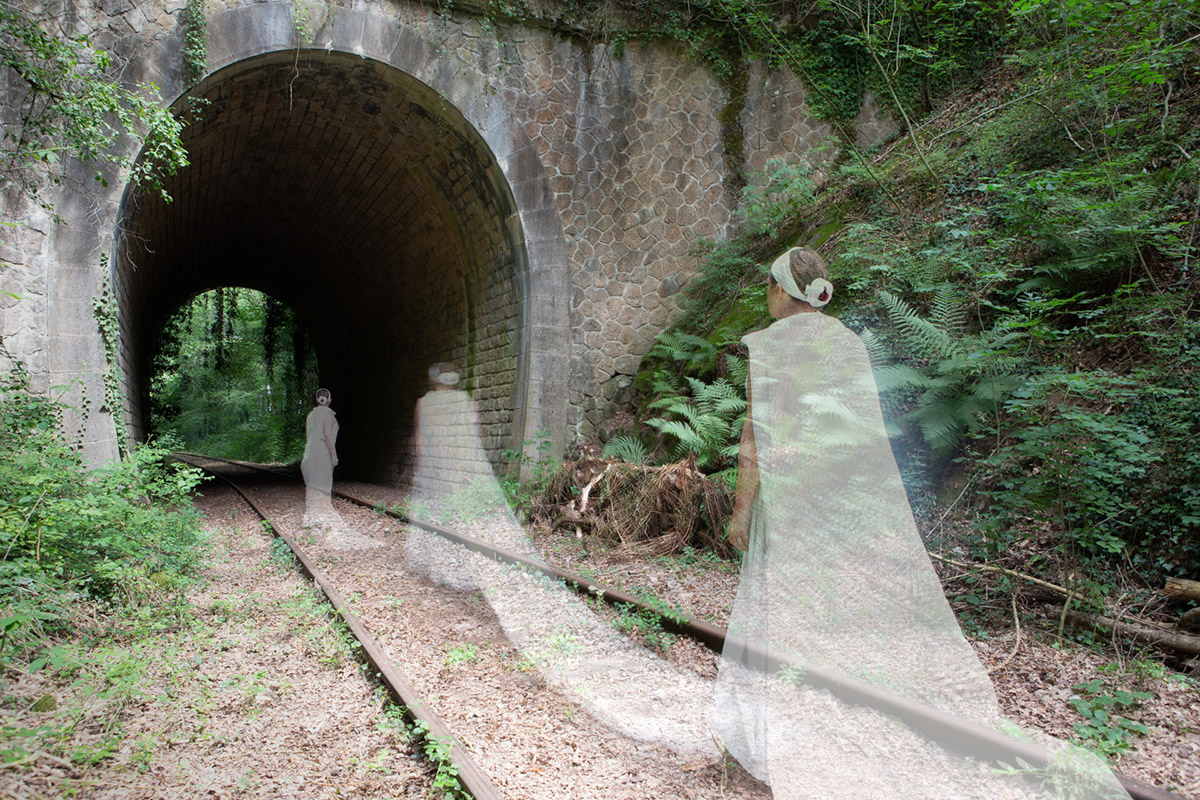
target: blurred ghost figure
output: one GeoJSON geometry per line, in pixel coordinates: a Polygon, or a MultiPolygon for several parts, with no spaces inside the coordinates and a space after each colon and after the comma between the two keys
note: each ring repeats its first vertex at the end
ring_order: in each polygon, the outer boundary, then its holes
{"type": "MultiPolygon", "coordinates": [[[[417,402],[415,414],[416,442],[410,509],[415,518],[451,526],[468,520],[491,544],[513,548],[522,532],[519,525],[508,525],[509,509],[482,444],[478,414],[474,401],[467,392],[457,388],[463,376],[451,362],[438,362],[429,368],[429,391],[417,402]]],[[[437,582],[463,589],[476,588],[470,560],[462,549],[434,534],[413,527],[406,538],[405,551],[409,564],[437,582]]]]}
{"type": "Polygon", "coordinates": [[[301,470],[306,486],[304,525],[316,527],[332,527],[339,519],[331,503],[333,470],[338,464],[336,441],[339,429],[335,413],[331,407],[332,396],[328,389],[320,387],[315,396],[316,405],[306,418],[306,444],[301,463],[301,470]]]}
{"type": "Polygon", "coordinates": [[[915,728],[867,706],[847,703],[805,681],[805,671],[857,681],[959,720],[994,729],[1005,729],[990,680],[960,630],[918,534],[884,426],[871,366],[864,346],[854,332],[820,311],[834,291],[820,256],[807,248],[793,248],[772,264],[766,303],[774,324],[744,338],[749,349],[748,410],[740,447],[735,507],[729,530],[730,542],[746,552],[717,679],[712,727],[727,749],[754,776],[769,783],[776,798],[1026,798],[1124,798],[1128,796],[1098,759],[1058,743],[1052,766],[1036,775],[1004,776],[976,753],[951,753],[915,728]]]}
{"type": "MultiPolygon", "coordinates": [[[[717,756],[707,728],[711,689],[703,679],[666,662],[623,636],[597,617],[582,600],[535,568],[501,565],[414,525],[406,533],[405,553],[408,566],[436,582],[464,590],[479,590],[488,602],[510,641],[521,651],[524,668],[538,671],[543,679],[610,726],[634,738],[660,744],[685,754],[717,756]]],[[[470,394],[457,388],[462,377],[453,364],[439,363],[429,369],[430,391],[418,401],[416,411],[416,452],[409,509],[412,518],[441,524],[540,564],[539,557],[522,524],[515,518],[494,474],[481,440],[479,417],[470,394]]]]}

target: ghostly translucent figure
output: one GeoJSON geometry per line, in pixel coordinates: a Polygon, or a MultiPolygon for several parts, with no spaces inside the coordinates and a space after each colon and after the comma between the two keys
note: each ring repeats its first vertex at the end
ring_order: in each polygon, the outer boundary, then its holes
{"type": "MultiPolygon", "coordinates": [[[[435,535],[410,527],[405,545],[407,564],[435,581],[462,589],[479,589],[489,603],[510,641],[520,650],[525,667],[538,670],[545,680],[606,724],[634,738],[667,746],[690,756],[718,756],[708,730],[711,684],[670,664],[615,632],[608,624],[598,619],[580,598],[543,575],[496,563],[435,535]]],[[[475,404],[466,392],[455,388],[461,377],[451,364],[436,364],[430,369],[431,391],[418,401],[416,413],[416,456],[410,510],[414,518],[443,524],[533,560],[537,558],[522,525],[513,517],[482,446],[475,404]]]]}
{"type": "Polygon", "coordinates": [[[306,484],[304,525],[325,532],[324,545],[339,549],[361,549],[381,546],[382,543],[349,529],[332,504],[333,469],[338,465],[336,443],[339,427],[335,413],[330,407],[332,398],[329,389],[321,388],[316,393],[316,405],[306,418],[306,444],[300,467],[306,484]]]}
{"type": "Polygon", "coordinates": [[[306,487],[306,498],[304,520],[305,526],[320,526],[329,527],[340,521],[331,501],[333,470],[337,465],[336,441],[339,429],[335,413],[330,406],[332,398],[329,389],[320,388],[315,395],[316,405],[306,418],[306,444],[301,463],[301,469],[306,487]]]}
{"type": "Polygon", "coordinates": [[[1055,763],[1035,777],[1006,776],[970,753],[953,755],[897,719],[863,706],[853,706],[803,683],[805,668],[849,677],[968,722],[1011,731],[1016,727],[1002,723],[991,683],[959,629],[918,535],[885,430],[868,356],[858,337],[836,320],[817,311],[833,294],[822,262],[814,251],[795,248],[773,263],[767,298],[774,324],[744,338],[749,348],[749,408],[739,455],[739,480],[730,540],[747,551],[717,680],[712,727],[729,751],[751,774],[769,783],[776,798],[1008,798],[1128,798],[1100,759],[1058,742],[1038,742],[1055,750],[1055,763]],[[778,671],[776,658],[785,659],[799,669],[778,671]]]}

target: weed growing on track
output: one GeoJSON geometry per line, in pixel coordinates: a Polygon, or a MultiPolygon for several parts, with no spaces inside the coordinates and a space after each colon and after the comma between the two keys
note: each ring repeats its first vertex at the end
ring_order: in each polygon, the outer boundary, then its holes
{"type": "MultiPolygon", "coordinates": [[[[126,707],[146,700],[145,688],[150,674],[165,669],[173,679],[168,684],[176,684],[193,665],[175,660],[179,639],[193,634],[197,626],[189,605],[181,601],[168,608],[128,607],[116,611],[107,621],[107,629],[88,631],[81,641],[57,642],[26,669],[32,673],[42,673],[43,696],[23,710],[13,710],[12,703],[19,699],[6,694],[4,711],[0,716],[0,760],[11,769],[46,760],[78,766],[96,765],[113,756],[125,742],[126,707]]],[[[155,746],[153,739],[142,736],[135,745],[134,762],[141,770],[149,765],[155,746]]]]}
{"type": "Polygon", "coordinates": [[[580,651],[582,645],[577,634],[561,628],[552,633],[541,637],[535,637],[528,647],[524,649],[522,658],[517,664],[516,668],[521,671],[532,671],[554,667],[570,656],[580,651]]]}
{"type": "Polygon", "coordinates": [[[656,560],[672,572],[686,571],[690,569],[705,572],[717,571],[734,574],[738,571],[737,563],[721,557],[714,551],[706,549],[698,549],[686,544],[679,554],[659,556],[656,560]]]}
{"type": "Polygon", "coordinates": [[[344,623],[316,587],[306,587],[298,590],[292,598],[284,602],[283,606],[296,626],[304,635],[304,642],[310,653],[316,656],[323,665],[335,669],[353,658],[360,646],[344,623]]]}
{"type": "Polygon", "coordinates": [[[281,572],[290,572],[298,566],[298,562],[287,543],[281,538],[274,538],[269,547],[269,551],[268,560],[275,569],[281,572]]]}
{"type": "Polygon", "coordinates": [[[446,647],[445,665],[449,666],[472,662],[478,659],[478,646],[473,644],[464,643],[446,647]]]}
{"type": "Polygon", "coordinates": [[[639,608],[629,603],[618,603],[615,607],[618,615],[612,619],[613,626],[619,631],[642,642],[647,646],[666,652],[672,647],[676,640],[676,636],[664,630],[660,616],[653,611],[639,608]]]}
{"type": "Polygon", "coordinates": [[[433,791],[442,793],[443,797],[456,799],[469,797],[458,778],[458,768],[449,757],[454,745],[453,737],[431,737],[428,724],[419,720],[412,725],[410,730],[422,739],[422,747],[426,757],[435,768],[433,780],[433,791]]]}
{"type": "MultiPolygon", "coordinates": [[[[418,746],[434,770],[431,797],[439,796],[445,800],[466,800],[470,797],[459,780],[457,767],[449,757],[454,745],[452,737],[431,737],[428,724],[420,720],[409,721],[409,708],[385,699],[383,708],[376,720],[376,725],[379,730],[418,746]]],[[[381,696],[384,690],[380,687],[381,696]]]]}

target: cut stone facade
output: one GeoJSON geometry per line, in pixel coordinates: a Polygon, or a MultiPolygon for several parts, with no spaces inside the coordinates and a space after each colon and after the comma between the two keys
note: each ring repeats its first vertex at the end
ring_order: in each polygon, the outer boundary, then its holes
{"type": "MultiPolygon", "coordinates": [[[[127,418],[135,434],[145,434],[147,373],[159,328],[193,294],[222,284],[264,289],[295,308],[314,334],[324,382],[333,388],[348,452],[343,460],[378,476],[396,475],[410,446],[412,410],[433,360],[459,360],[481,413],[485,445],[493,458],[544,430],[560,453],[573,437],[590,434],[625,397],[641,357],[678,312],[679,292],[695,272],[694,242],[731,235],[740,180],[773,158],[802,158],[830,132],[806,113],[803,88],[792,74],[752,69],[737,119],[741,163],[730,164],[727,87],[669,42],[629,42],[622,51],[541,25],[492,24],[468,13],[446,15],[418,2],[208,3],[208,72],[190,94],[209,99],[185,134],[194,162],[167,186],[175,201],[167,205],[111,175],[108,188],[80,179],[51,198],[66,224],[56,225],[30,204],[4,206],[17,228],[0,228],[3,289],[21,294],[22,300],[0,299],[0,327],[10,353],[26,362],[40,388],[77,377],[75,396],[101,397],[104,357],[90,303],[102,284],[101,255],[109,253],[118,302],[127,418]]],[[[181,2],[109,0],[75,9],[80,29],[127,60],[126,80],[155,82],[164,101],[183,109],[181,2]]],[[[83,434],[94,461],[114,453],[112,424],[93,411],[83,434]]]]}

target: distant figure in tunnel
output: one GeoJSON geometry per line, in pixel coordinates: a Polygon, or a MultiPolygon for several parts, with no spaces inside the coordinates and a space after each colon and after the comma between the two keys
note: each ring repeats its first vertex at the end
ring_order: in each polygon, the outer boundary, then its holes
{"type": "Polygon", "coordinates": [[[849,704],[815,686],[861,684],[961,721],[1015,735],[1001,718],[991,681],[960,630],[916,528],[884,425],[870,361],[862,341],[839,321],[821,312],[835,292],[821,257],[809,248],[793,248],[771,264],[766,302],[773,324],[744,338],[749,350],[746,420],[740,445],[735,506],[729,529],[730,542],[746,552],[717,679],[712,727],[731,755],[756,777],[770,784],[775,799],[905,797],[918,798],[1127,798],[1102,761],[1054,740],[1038,742],[1055,756],[1040,777],[1054,788],[997,773],[990,763],[970,752],[957,754],[932,744],[919,723],[908,726],[866,705],[849,704]]]}
{"type": "Polygon", "coordinates": [[[339,427],[335,413],[331,407],[332,396],[328,389],[322,388],[317,391],[315,398],[316,405],[306,418],[306,442],[301,467],[306,486],[306,498],[304,518],[304,526],[333,527],[338,518],[331,501],[333,469],[338,465],[336,443],[339,427]]]}

